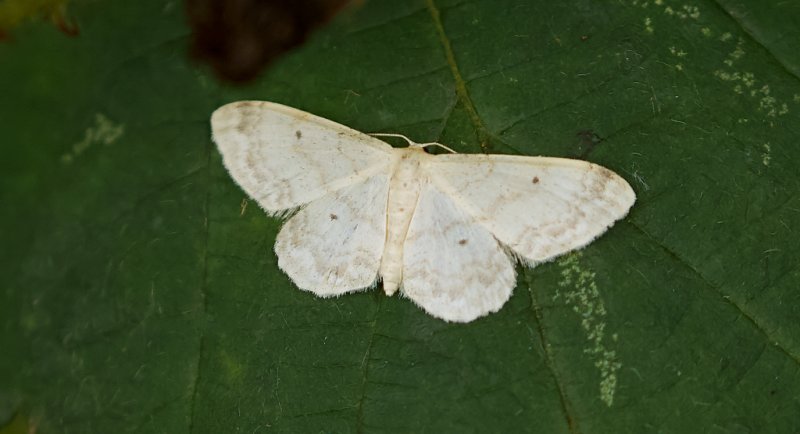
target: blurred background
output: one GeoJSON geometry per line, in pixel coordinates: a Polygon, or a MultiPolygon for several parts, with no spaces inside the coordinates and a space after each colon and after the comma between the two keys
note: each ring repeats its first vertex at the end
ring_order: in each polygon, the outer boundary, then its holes
{"type": "Polygon", "coordinates": [[[217,432],[508,432],[587,433],[631,432],[800,433],[800,300],[799,285],[800,159],[800,2],[624,0],[614,2],[513,0],[210,1],[1,0],[0,17],[0,433],[217,432]],[[242,99],[278,101],[366,132],[402,133],[418,142],[438,141],[460,151],[582,158],[604,165],[626,178],[639,197],[629,216],[584,250],[532,269],[521,267],[513,297],[500,312],[465,325],[445,323],[425,314],[408,300],[373,290],[324,301],[297,289],[278,269],[272,247],[281,222],[264,214],[230,179],[210,138],[209,116],[219,105],[242,99]]]}

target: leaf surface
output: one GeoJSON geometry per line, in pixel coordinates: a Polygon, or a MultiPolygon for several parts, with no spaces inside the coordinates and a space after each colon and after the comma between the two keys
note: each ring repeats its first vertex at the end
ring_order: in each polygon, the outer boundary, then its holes
{"type": "Polygon", "coordinates": [[[0,45],[1,119],[4,157],[0,161],[0,282],[0,433],[33,427],[43,433],[166,432],[531,432],[554,433],[662,432],[800,432],[800,271],[799,267],[800,175],[797,170],[800,115],[800,7],[797,3],[744,0],[694,1],[544,2],[425,0],[368,3],[349,9],[248,88],[223,88],[187,60],[188,32],[178,2],[85,2],[71,7],[82,33],[67,39],[44,23],[17,28],[13,41],[0,45]],[[366,132],[404,133],[418,142],[439,141],[460,151],[585,158],[614,170],[630,182],[639,197],[629,216],[581,252],[521,273],[512,298],[500,312],[466,325],[445,323],[425,314],[408,300],[374,291],[323,300],[296,289],[278,267],[272,248],[281,221],[266,217],[229,178],[210,139],[209,115],[217,106],[241,99],[263,99],[291,105],[366,132]]]}

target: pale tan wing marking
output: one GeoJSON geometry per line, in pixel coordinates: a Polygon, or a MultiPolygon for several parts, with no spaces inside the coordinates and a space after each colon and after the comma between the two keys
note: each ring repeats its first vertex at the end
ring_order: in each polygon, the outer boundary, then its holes
{"type": "Polygon", "coordinates": [[[389,184],[389,174],[378,174],[363,182],[338,190],[308,204],[287,221],[279,233],[276,241],[275,250],[279,260],[278,265],[294,282],[298,287],[324,297],[370,287],[375,284],[386,237],[386,207],[389,184]]]}
{"type": "Polygon", "coordinates": [[[450,196],[429,183],[423,188],[409,228],[403,251],[403,263],[402,292],[433,316],[449,321],[466,322],[500,309],[510,296],[516,282],[513,261],[488,231],[463,210],[457,207],[450,196]]]}
{"type": "Polygon", "coordinates": [[[388,171],[394,157],[391,146],[370,136],[333,122],[296,109],[273,103],[254,101],[242,101],[222,106],[214,112],[211,120],[213,136],[223,157],[224,164],[236,182],[268,212],[275,213],[300,206],[346,186],[360,182],[377,173],[388,171]]]}
{"type": "Polygon", "coordinates": [[[433,183],[453,198],[457,205],[466,211],[484,226],[502,243],[530,264],[547,260],[585,245],[604,232],[617,220],[625,216],[635,200],[635,195],[629,184],[622,178],[608,169],[586,161],[541,157],[455,154],[438,156],[427,163],[426,168],[433,183]]]}

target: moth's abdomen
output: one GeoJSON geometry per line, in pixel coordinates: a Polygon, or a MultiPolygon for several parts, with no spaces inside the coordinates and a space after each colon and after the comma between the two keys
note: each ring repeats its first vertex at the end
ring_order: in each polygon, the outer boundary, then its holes
{"type": "Polygon", "coordinates": [[[399,287],[402,280],[403,248],[410,223],[417,205],[422,183],[425,180],[420,179],[420,160],[429,157],[422,148],[413,148],[394,149],[401,154],[390,182],[387,210],[387,237],[379,273],[383,281],[384,290],[387,295],[392,295],[399,287]]]}

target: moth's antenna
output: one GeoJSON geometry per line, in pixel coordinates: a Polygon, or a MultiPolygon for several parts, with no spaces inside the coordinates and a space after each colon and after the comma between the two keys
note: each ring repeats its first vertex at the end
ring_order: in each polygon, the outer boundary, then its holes
{"type": "Polygon", "coordinates": [[[387,133],[369,133],[369,135],[377,137],[394,137],[401,138],[407,141],[408,142],[410,147],[416,146],[420,145],[415,142],[407,137],[401,134],[387,133]]]}
{"type": "Polygon", "coordinates": [[[437,146],[442,148],[454,154],[458,152],[446,146],[436,142],[421,143],[417,143],[405,136],[400,134],[386,133],[370,133],[369,135],[377,137],[394,137],[401,138],[405,140],[409,143],[409,147],[417,147],[424,148],[430,146],[437,146]]]}
{"type": "Polygon", "coordinates": [[[442,144],[435,142],[431,142],[427,143],[417,144],[417,146],[421,147],[436,146],[440,147],[452,153],[456,154],[457,152],[450,148],[442,144]]]}

